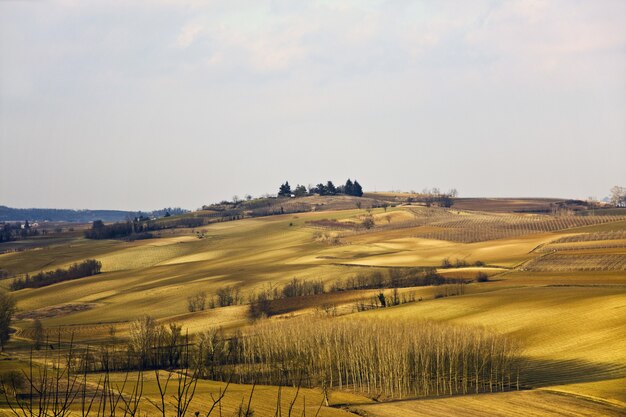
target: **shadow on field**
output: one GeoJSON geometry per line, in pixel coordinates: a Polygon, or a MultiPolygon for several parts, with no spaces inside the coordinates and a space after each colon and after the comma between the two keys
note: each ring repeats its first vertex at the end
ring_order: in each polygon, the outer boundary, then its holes
{"type": "Polygon", "coordinates": [[[626,366],[615,363],[597,363],[580,360],[542,360],[528,359],[524,367],[524,371],[520,377],[524,384],[534,388],[548,386],[558,384],[568,384],[599,381],[609,379],[617,378],[626,376],[626,366]]]}

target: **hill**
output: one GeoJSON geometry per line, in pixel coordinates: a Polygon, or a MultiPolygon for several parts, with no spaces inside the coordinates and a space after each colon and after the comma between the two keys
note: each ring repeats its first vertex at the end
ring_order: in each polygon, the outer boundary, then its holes
{"type": "Polygon", "coordinates": [[[23,220],[36,221],[67,222],[84,223],[91,222],[95,220],[102,220],[107,222],[122,221],[130,217],[135,217],[141,213],[137,212],[114,210],[83,210],[61,209],[31,208],[21,209],[23,208],[12,208],[4,206],[0,206],[0,221],[25,221],[23,220]]]}
{"type": "Polygon", "coordinates": [[[84,223],[88,223],[97,220],[108,222],[124,221],[130,218],[142,216],[163,216],[167,211],[171,214],[180,214],[186,211],[178,208],[169,208],[147,212],[139,211],[107,210],[90,210],[86,209],[82,210],[64,209],[34,208],[12,208],[5,206],[0,206],[0,222],[19,221],[23,222],[24,220],[35,221],[61,222],[84,223]]]}
{"type": "MultiPolygon", "coordinates": [[[[521,343],[525,366],[520,378],[523,391],[365,404],[369,399],[392,400],[383,396],[358,392],[358,397],[345,398],[344,406],[376,416],[416,415],[452,415],[464,408],[479,416],[482,409],[494,415],[514,415],[522,403],[529,415],[543,415],[558,406],[574,415],[620,415],[626,405],[626,344],[626,216],[615,215],[521,213],[509,207],[536,207],[537,200],[512,202],[470,201],[472,209],[462,207],[463,201],[450,208],[388,200],[373,193],[361,198],[343,196],[272,199],[267,207],[292,213],[252,217],[253,203],[238,207],[243,218],[207,215],[223,212],[216,207],[158,221],[195,217],[208,220],[200,226],[162,229],[154,238],[142,240],[87,240],[77,234],[60,235],[50,242],[18,252],[0,255],[0,267],[9,276],[0,283],[7,288],[13,276],[65,267],[88,258],[102,262],[101,274],[38,288],[15,291],[18,309],[15,340],[7,355],[22,356],[34,337],[34,318],[82,346],[109,341],[112,333],[121,346],[129,340],[132,321],[148,314],[163,324],[177,323],[192,336],[219,327],[230,337],[239,333],[254,334],[259,324],[250,317],[250,302],[261,294],[272,295],[264,308],[270,323],[302,317],[350,320],[362,317],[392,322],[407,321],[418,325],[422,320],[491,331],[521,343]],[[287,292],[288,285],[322,282],[323,292],[287,292]],[[190,309],[190,299],[206,293],[205,307],[190,309]],[[438,281],[418,281],[430,271],[438,273],[438,281]],[[387,306],[381,306],[381,293],[387,306]]],[[[344,411],[326,407],[323,415],[342,415],[344,411]]]]}

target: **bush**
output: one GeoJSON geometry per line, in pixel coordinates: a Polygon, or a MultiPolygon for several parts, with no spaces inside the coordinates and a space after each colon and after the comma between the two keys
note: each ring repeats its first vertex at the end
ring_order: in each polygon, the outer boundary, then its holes
{"type": "Polygon", "coordinates": [[[478,272],[475,279],[476,282],[488,282],[489,280],[489,278],[487,274],[483,272],[478,272]]]}
{"type": "Polygon", "coordinates": [[[367,230],[371,229],[375,226],[375,222],[372,216],[371,215],[366,217],[365,217],[361,223],[361,226],[367,230]]]}
{"type": "Polygon", "coordinates": [[[257,295],[252,297],[251,300],[248,311],[250,318],[254,319],[258,319],[270,317],[272,314],[271,306],[271,302],[270,298],[267,293],[263,292],[257,295]]]}

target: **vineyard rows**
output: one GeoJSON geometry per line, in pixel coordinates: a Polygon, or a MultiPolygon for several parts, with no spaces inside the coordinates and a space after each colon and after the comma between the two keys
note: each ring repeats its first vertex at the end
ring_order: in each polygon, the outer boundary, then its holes
{"type": "Polygon", "coordinates": [[[561,272],[584,271],[626,271],[626,254],[597,254],[577,255],[553,253],[533,259],[520,268],[522,271],[543,272],[561,272]]]}
{"type": "Polygon", "coordinates": [[[591,243],[583,245],[578,245],[574,246],[565,244],[549,244],[538,248],[537,252],[542,253],[554,252],[571,251],[599,250],[604,249],[626,248],[626,240],[621,241],[592,241],[591,243]]]}
{"type": "Polygon", "coordinates": [[[616,231],[611,231],[580,234],[562,237],[551,242],[552,244],[565,243],[587,242],[592,241],[611,240],[615,240],[626,239],[626,230],[614,230],[616,231]]]}
{"type": "MultiPolygon", "coordinates": [[[[410,208],[406,210],[414,215],[414,219],[398,222],[388,223],[378,220],[374,228],[367,230],[361,227],[359,223],[347,223],[324,219],[306,223],[312,227],[342,231],[354,234],[361,234],[375,231],[414,228],[429,226],[430,230],[418,231],[412,236],[416,237],[465,243],[471,243],[499,239],[517,237],[535,233],[545,233],[585,226],[590,226],[607,223],[626,220],[625,216],[561,216],[522,214],[498,214],[482,212],[464,212],[447,209],[435,208],[426,208],[414,209],[410,208]]],[[[610,236],[609,231],[597,234],[610,236]]],[[[612,232],[620,233],[626,237],[626,232],[612,232]]]]}
{"type": "Polygon", "coordinates": [[[510,238],[536,233],[544,233],[573,228],[600,224],[624,220],[624,217],[610,216],[559,216],[537,215],[497,215],[479,214],[468,216],[456,216],[456,219],[436,221],[430,224],[440,229],[436,231],[427,231],[417,234],[416,237],[452,241],[462,243],[470,243],[497,239],[510,238]]]}

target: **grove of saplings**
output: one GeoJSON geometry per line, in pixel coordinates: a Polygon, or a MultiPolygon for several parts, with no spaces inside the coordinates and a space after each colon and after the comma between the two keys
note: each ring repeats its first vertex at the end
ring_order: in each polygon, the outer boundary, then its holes
{"type": "Polygon", "coordinates": [[[245,333],[238,332],[227,336],[221,329],[212,329],[189,339],[176,324],[160,325],[148,316],[131,324],[130,341],[125,349],[105,347],[90,352],[88,369],[98,371],[192,368],[203,378],[233,382],[347,389],[377,397],[394,398],[482,393],[520,389],[521,346],[510,338],[481,328],[426,321],[347,318],[300,318],[283,321],[266,320],[258,322],[245,333]]]}

